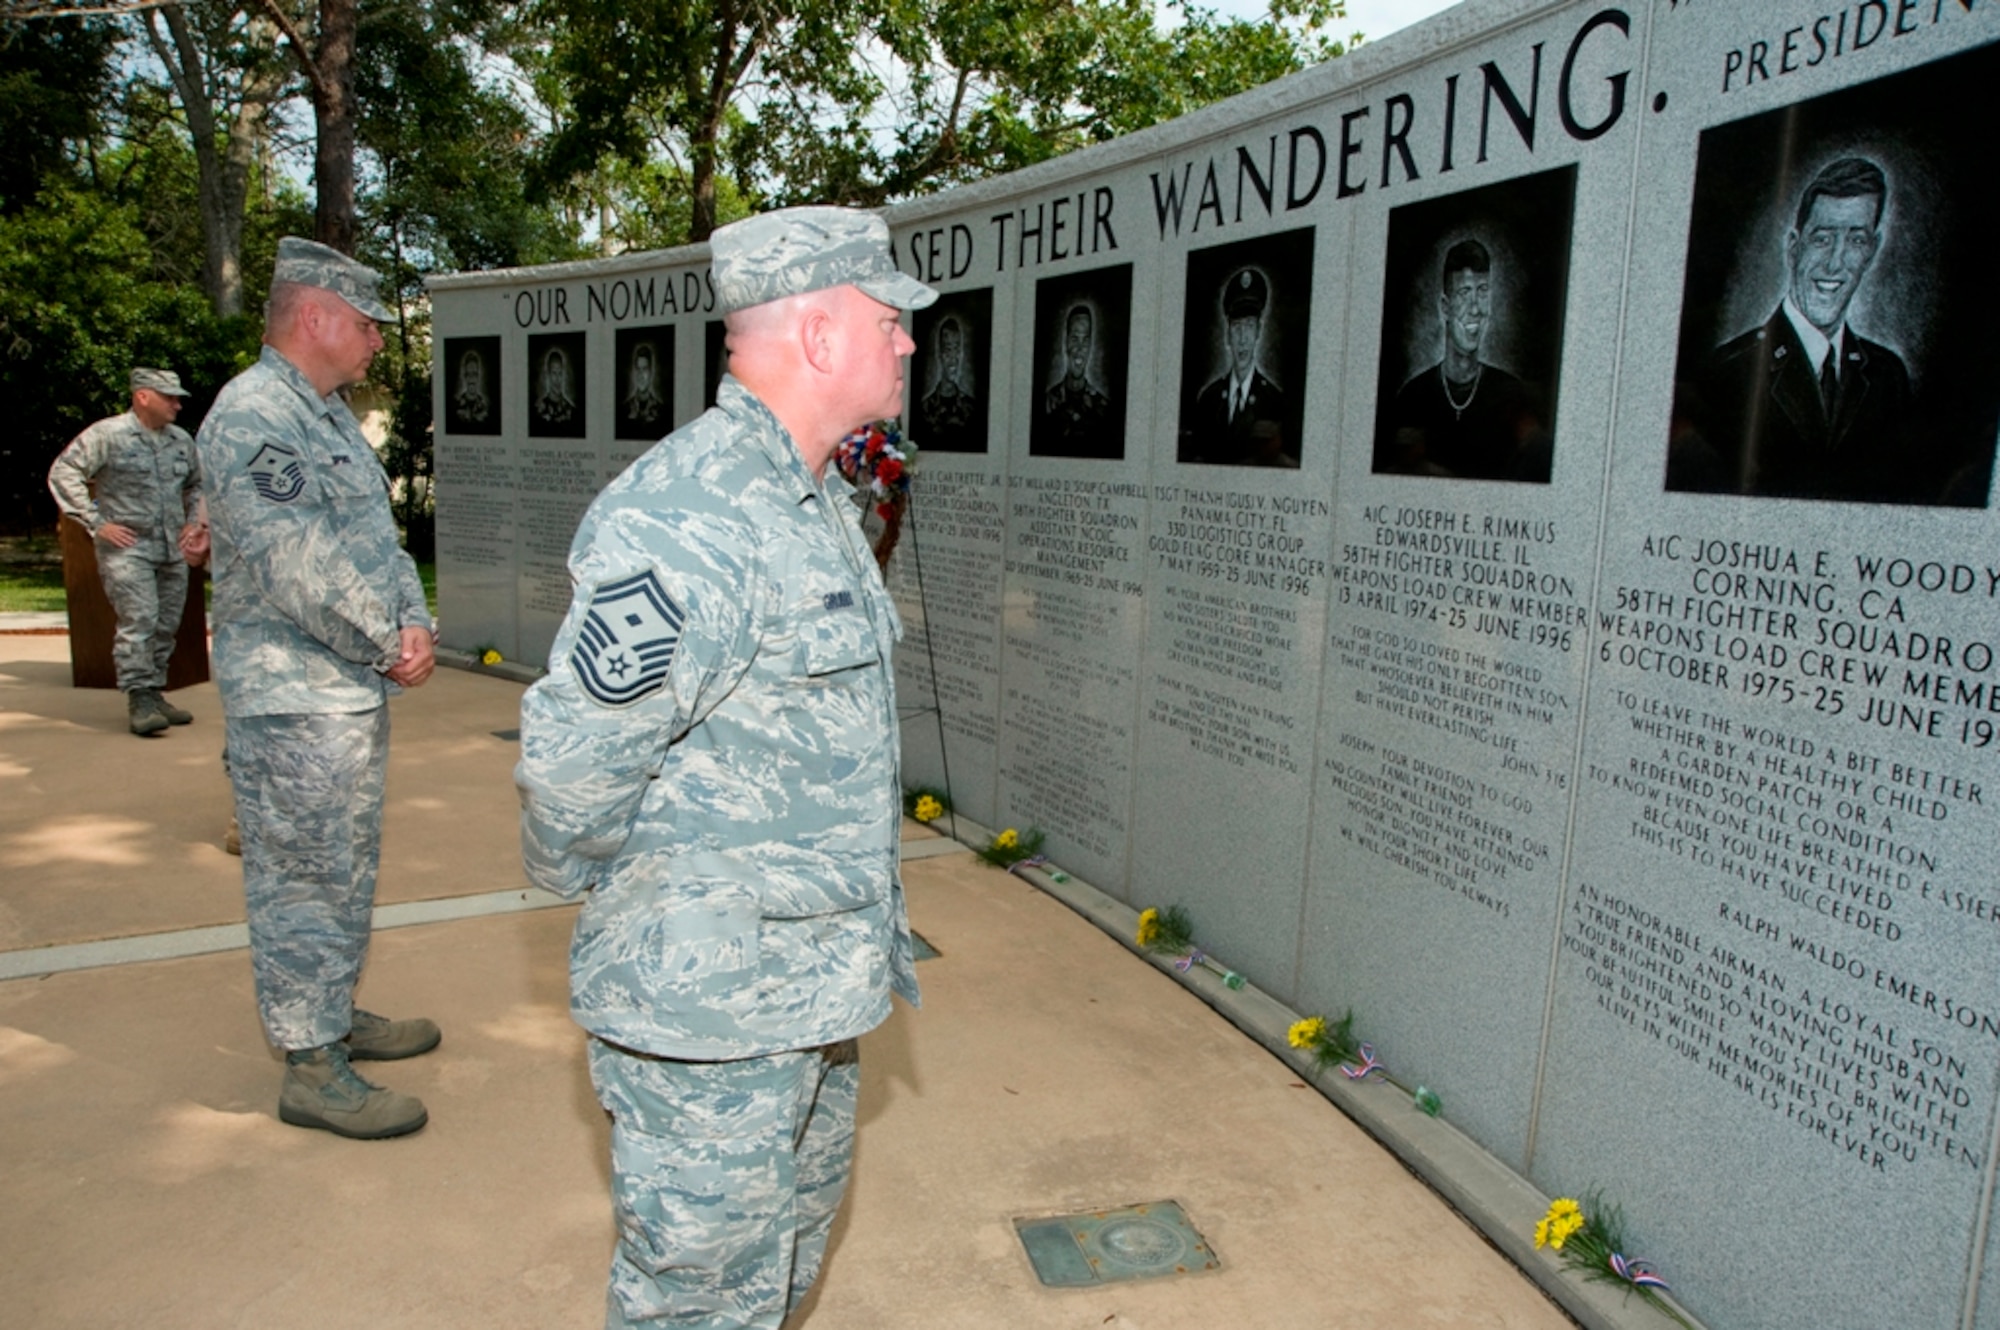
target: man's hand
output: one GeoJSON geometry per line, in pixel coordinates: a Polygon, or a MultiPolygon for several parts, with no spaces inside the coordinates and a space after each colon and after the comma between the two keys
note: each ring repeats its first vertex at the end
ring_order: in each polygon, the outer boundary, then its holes
{"type": "Polygon", "coordinates": [[[206,522],[189,522],[181,532],[178,543],[184,560],[192,567],[199,568],[207,561],[210,550],[210,533],[206,522]]]}
{"type": "Polygon", "coordinates": [[[407,688],[414,688],[422,685],[431,675],[435,666],[433,635],[429,629],[413,626],[401,628],[402,651],[398,664],[387,672],[387,678],[407,688]]]}
{"type": "Polygon", "coordinates": [[[95,534],[117,548],[129,548],[136,544],[137,537],[135,532],[130,528],[114,522],[104,521],[97,528],[95,534]]]}

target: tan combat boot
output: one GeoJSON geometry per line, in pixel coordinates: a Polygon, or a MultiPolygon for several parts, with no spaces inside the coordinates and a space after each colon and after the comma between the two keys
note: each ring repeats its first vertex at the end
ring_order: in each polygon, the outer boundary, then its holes
{"type": "Polygon", "coordinates": [[[146,691],[155,710],[165,717],[171,725],[178,726],[190,724],[194,718],[192,713],[173,705],[165,698],[162,689],[154,688],[146,691]]]}
{"type": "Polygon", "coordinates": [[[287,1124],[322,1129],[353,1139],[380,1139],[404,1135],[422,1128],[427,1122],[428,1112],[419,1099],[371,1085],[351,1070],[344,1044],[330,1044],[319,1048],[289,1052],[278,1117],[287,1124]]]}
{"type": "Polygon", "coordinates": [[[356,1008],[353,1013],[351,1031],[345,1042],[350,1060],[398,1060],[423,1054],[435,1048],[441,1040],[439,1026],[427,1019],[393,1020],[356,1008]]]}
{"type": "Polygon", "coordinates": [[[127,693],[128,711],[128,726],[133,734],[143,737],[147,737],[166,730],[171,723],[168,717],[154,706],[149,689],[133,689],[127,693]]]}

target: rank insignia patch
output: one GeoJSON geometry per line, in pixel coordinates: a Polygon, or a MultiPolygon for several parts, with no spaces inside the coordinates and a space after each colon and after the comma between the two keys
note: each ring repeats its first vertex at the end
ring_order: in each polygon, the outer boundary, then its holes
{"type": "Polygon", "coordinates": [[[298,498],[305,486],[306,478],[297,453],[277,445],[267,443],[261,447],[247,465],[253,485],[260,497],[273,502],[286,503],[298,498]]]}
{"type": "Polygon", "coordinates": [[[667,677],[685,616],[650,570],[596,587],[570,657],[571,666],[583,688],[593,699],[607,706],[626,706],[659,690],[667,677]]]}

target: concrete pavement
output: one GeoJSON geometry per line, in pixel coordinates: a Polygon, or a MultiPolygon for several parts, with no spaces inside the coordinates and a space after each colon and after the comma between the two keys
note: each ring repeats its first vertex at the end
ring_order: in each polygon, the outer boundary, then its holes
{"type": "MultiPolygon", "coordinates": [[[[601,1324],[603,1275],[612,1239],[606,1180],[607,1125],[587,1083],[583,1036],[566,1018],[565,944],[574,909],[527,892],[516,859],[511,769],[519,683],[452,670],[396,703],[381,895],[387,927],[379,927],[361,997],[373,1010],[438,1018],[445,1044],[427,1058],[363,1068],[373,1078],[426,1099],[432,1124],[405,1140],[361,1144],[280,1125],[274,1116],[281,1061],[265,1047],[252,1004],[247,956],[221,932],[241,923],[240,871],[218,846],[228,813],[213,685],[175,694],[198,721],[146,742],[125,733],[122,698],[70,689],[64,637],[0,635],[0,958],[17,978],[0,980],[0,1323],[42,1327],[586,1327],[601,1324]],[[168,960],[145,958],[190,937],[220,939],[168,960]]],[[[1060,901],[909,826],[905,865],[914,925],[942,954],[919,967],[927,1001],[865,1038],[860,1157],[825,1279],[797,1324],[822,1329],[981,1327],[1559,1327],[1572,1323],[1526,1277],[1287,1065],[1060,901]],[[1213,1273],[1073,1290],[1043,1289],[1013,1233],[1014,1218],[1176,1199],[1222,1259],[1213,1273]]]]}

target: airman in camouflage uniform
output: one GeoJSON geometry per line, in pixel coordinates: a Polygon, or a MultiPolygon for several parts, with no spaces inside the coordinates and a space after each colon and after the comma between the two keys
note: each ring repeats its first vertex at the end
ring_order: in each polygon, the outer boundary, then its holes
{"type": "Polygon", "coordinates": [[[913,349],[898,312],[930,303],[936,293],[894,269],[880,218],[838,208],[781,211],[719,229],[712,238],[714,279],[729,325],[730,365],[713,408],[641,457],[591,505],[572,545],[573,604],[552,648],[549,673],[526,693],[522,711],[523,849],[529,879],[565,897],[588,893],[571,945],[572,1015],[589,1032],[592,1078],[613,1122],[613,1191],[620,1238],[611,1273],[606,1324],[776,1328],[815,1282],[851,1163],[858,1071],[853,1040],[888,1017],[891,990],[918,999],[899,871],[899,743],[890,659],[901,627],[861,533],[852,489],[825,465],[842,435],[902,408],[902,359],[913,349]]]}
{"type": "Polygon", "coordinates": [[[126,696],[131,732],[145,737],[193,720],[191,713],[167,703],[162,691],[187,595],[189,568],[183,551],[198,526],[199,469],[193,439],[173,424],[186,393],[174,371],[137,367],[131,370],[132,410],[91,424],[64,449],[51,468],[47,482],[62,512],[92,532],[101,579],[117,620],[113,657],[118,686],[126,696]]]}
{"type": "Polygon", "coordinates": [[[419,1100],[373,1086],[352,1072],[349,1059],[400,1059],[430,1050],[441,1036],[429,1020],[390,1021],[353,1008],[353,994],[369,942],[389,733],[388,695],[423,683],[433,670],[432,623],[414,564],[399,543],[388,500],[387,476],[337,389],[361,380],[382,341],[376,323],[392,316],[376,297],[377,274],[325,246],[287,236],[280,242],[261,361],[226,385],[198,434],[214,560],[214,661],[226,718],[228,763],[236,795],[254,976],[262,1020],[273,1044],[288,1051],[279,1115],[284,1121],[361,1139],[399,1135],[421,1128],[428,1116],[419,1100]]]}

